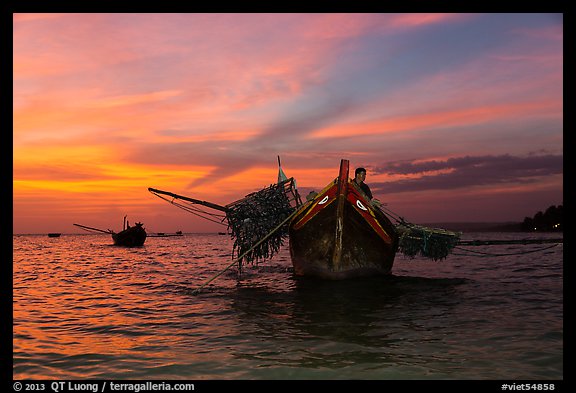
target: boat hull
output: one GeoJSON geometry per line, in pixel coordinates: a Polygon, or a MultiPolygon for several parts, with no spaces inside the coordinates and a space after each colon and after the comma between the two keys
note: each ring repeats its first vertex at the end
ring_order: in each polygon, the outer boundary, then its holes
{"type": "Polygon", "coordinates": [[[115,246],[131,247],[135,247],[142,246],[147,238],[147,234],[145,230],[140,223],[135,226],[129,228],[117,233],[112,234],[113,241],[115,246]]]}
{"type": "Polygon", "coordinates": [[[370,201],[356,185],[352,183],[348,177],[348,160],[342,160],[339,177],[314,198],[311,203],[294,217],[289,226],[289,247],[295,274],[302,276],[314,276],[327,279],[345,279],[354,277],[387,274],[391,271],[398,246],[398,236],[393,225],[381,211],[372,207],[370,201]]]}

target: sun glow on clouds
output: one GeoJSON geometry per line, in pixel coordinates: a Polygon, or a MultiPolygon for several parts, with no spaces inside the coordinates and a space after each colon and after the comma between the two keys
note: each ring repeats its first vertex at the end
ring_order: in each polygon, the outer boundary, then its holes
{"type": "Polygon", "coordinates": [[[89,107],[98,108],[104,108],[125,106],[141,104],[158,101],[177,96],[182,93],[179,91],[160,91],[146,94],[117,96],[115,97],[109,97],[91,102],[87,104],[89,107]]]}
{"type": "Polygon", "coordinates": [[[550,116],[557,117],[561,115],[561,102],[547,101],[543,102],[534,102],[487,106],[464,109],[453,111],[420,114],[416,114],[383,120],[373,120],[363,124],[340,125],[318,130],[309,136],[313,138],[330,138],[342,136],[380,134],[394,132],[419,131],[441,127],[447,127],[466,126],[510,118],[512,119],[522,115],[526,116],[550,116]]]}
{"type": "Polygon", "coordinates": [[[467,19],[469,15],[456,14],[444,13],[420,13],[416,14],[405,14],[396,16],[392,24],[396,27],[401,26],[405,26],[410,27],[427,25],[432,24],[437,24],[443,22],[447,22],[452,20],[467,19]]]}
{"type": "MultiPolygon", "coordinates": [[[[456,188],[473,200],[475,195],[490,195],[490,207],[498,211],[495,197],[528,187],[528,172],[516,172],[512,164],[534,165],[551,177],[529,180],[544,204],[561,203],[561,176],[557,165],[562,153],[562,18],[546,15],[412,14],[14,14],[14,141],[14,231],[26,232],[42,226],[48,231],[68,231],[69,223],[61,223],[63,217],[86,215],[87,219],[115,222],[125,214],[140,215],[160,230],[171,231],[177,221],[179,229],[193,231],[208,228],[200,221],[146,193],[150,186],[225,205],[273,182],[276,177],[275,157],[280,154],[286,174],[295,177],[302,190],[319,189],[335,178],[341,157],[369,168],[368,183],[384,197],[424,218],[431,216],[411,201],[436,201],[426,209],[435,213],[456,188]],[[379,171],[388,163],[444,161],[459,164],[468,156],[483,161],[487,169],[475,184],[464,176],[472,167],[445,167],[405,173],[379,171]],[[525,159],[536,151],[542,159],[525,159]]],[[[448,214],[438,220],[470,220],[478,209],[466,209],[466,216],[448,214]]],[[[545,209],[532,199],[533,209],[545,209]]]]}

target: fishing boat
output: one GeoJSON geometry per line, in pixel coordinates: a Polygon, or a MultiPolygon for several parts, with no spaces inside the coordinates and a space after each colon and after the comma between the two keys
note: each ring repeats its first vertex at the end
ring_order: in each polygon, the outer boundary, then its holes
{"type": "Polygon", "coordinates": [[[295,275],[314,276],[329,279],[344,279],[354,277],[390,273],[399,244],[399,236],[394,226],[383,211],[373,206],[371,201],[356,183],[349,178],[349,160],[342,159],[338,177],[306,203],[302,203],[293,178],[286,178],[279,163],[278,182],[269,187],[248,195],[242,199],[224,206],[152,188],[148,190],[160,198],[199,216],[198,204],[224,213],[219,216],[221,222],[227,221],[229,233],[234,239],[234,250],[241,268],[242,262],[252,262],[271,258],[279,249],[285,237],[289,237],[289,249],[295,275]]]}
{"type": "Polygon", "coordinates": [[[77,224],[72,224],[85,230],[90,231],[106,233],[111,234],[115,246],[134,247],[138,247],[143,245],[147,237],[146,231],[143,227],[143,223],[137,222],[134,226],[130,226],[129,222],[126,220],[126,216],[124,216],[123,230],[117,233],[109,229],[108,230],[104,230],[83,225],[77,224]]]}
{"type": "Polygon", "coordinates": [[[289,225],[289,248],[295,275],[314,276],[327,279],[345,279],[355,277],[390,273],[398,249],[399,237],[392,223],[381,210],[373,206],[371,201],[354,181],[349,178],[349,160],[342,159],[338,177],[331,182],[294,216],[289,225]]]}
{"type": "Polygon", "coordinates": [[[116,233],[112,233],[112,237],[115,245],[117,246],[134,247],[142,246],[147,238],[147,233],[143,227],[143,223],[138,222],[133,226],[128,225],[120,232],[116,233]]]}
{"type": "Polygon", "coordinates": [[[152,188],[148,189],[151,193],[168,202],[191,213],[228,227],[228,233],[234,240],[233,252],[240,270],[244,262],[256,262],[269,259],[278,252],[285,238],[289,238],[289,250],[295,274],[336,280],[364,276],[390,274],[396,254],[399,252],[411,258],[418,255],[435,260],[445,259],[458,241],[459,234],[441,229],[429,228],[407,222],[401,217],[397,218],[383,206],[370,199],[349,175],[350,160],[342,159],[338,176],[319,193],[311,193],[303,204],[298,192],[294,178],[287,178],[282,169],[278,157],[279,171],[277,183],[248,195],[237,201],[224,206],[152,188]],[[219,212],[213,214],[198,207],[206,207],[219,212]]]}

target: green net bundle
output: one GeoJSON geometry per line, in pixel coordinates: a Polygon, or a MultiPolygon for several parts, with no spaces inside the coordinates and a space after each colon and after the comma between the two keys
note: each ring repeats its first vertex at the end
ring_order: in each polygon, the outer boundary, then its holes
{"type": "Polygon", "coordinates": [[[399,251],[408,257],[413,258],[418,255],[435,260],[440,260],[445,258],[450,254],[452,250],[458,243],[460,238],[460,234],[442,229],[429,228],[412,224],[402,223],[396,226],[399,235],[399,251]]]}
{"type": "Polygon", "coordinates": [[[290,179],[284,182],[272,185],[257,192],[248,195],[244,198],[227,206],[227,212],[228,230],[234,240],[233,253],[237,259],[246,253],[239,261],[240,268],[243,262],[251,263],[272,258],[279,250],[288,234],[288,224],[277,230],[266,240],[249,252],[253,246],[277,228],[295,209],[291,202],[290,194],[293,190],[293,183],[290,179]]]}

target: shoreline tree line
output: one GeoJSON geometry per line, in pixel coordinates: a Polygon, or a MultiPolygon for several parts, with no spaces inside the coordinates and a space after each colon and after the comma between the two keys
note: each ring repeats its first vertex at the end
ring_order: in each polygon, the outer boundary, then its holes
{"type": "Polygon", "coordinates": [[[563,232],[563,205],[557,205],[559,206],[552,205],[545,210],[545,212],[539,211],[532,217],[525,217],[525,218],[521,225],[521,231],[558,232],[563,232]]]}

